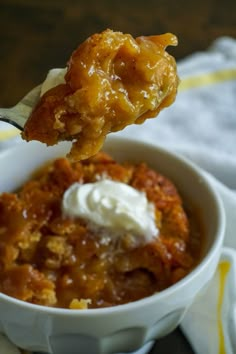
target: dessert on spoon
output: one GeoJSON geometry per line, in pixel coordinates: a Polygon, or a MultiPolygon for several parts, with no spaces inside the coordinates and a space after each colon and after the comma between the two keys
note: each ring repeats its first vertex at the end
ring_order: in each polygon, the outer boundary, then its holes
{"type": "Polygon", "coordinates": [[[148,118],[156,117],[162,109],[172,104],[175,99],[179,80],[177,73],[175,59],[165,51],[168,45],[177,45],[177,39],[174,35],[169,33],[155,36],[142,36],[135,39],[129,34],[125,34],[107,29],[101,33],[93,35],[83,42],[72,54],[66,68],[58,71],[59,81],[55,80],[55,85],[49,89],[40,97],[41,87],[38,87],[28,95],[11,111],[7,111],[5,121],[11,122],[22,129],[22,138],[28,141],[37,140],[50,145],[56,144],[60,141],[69,140],[73,142],[71,150],[68,157],[74,161],[88,158],[98,152],[102,146],[107,134],[121,130],[131,124],[141,124],[148,118]]]}

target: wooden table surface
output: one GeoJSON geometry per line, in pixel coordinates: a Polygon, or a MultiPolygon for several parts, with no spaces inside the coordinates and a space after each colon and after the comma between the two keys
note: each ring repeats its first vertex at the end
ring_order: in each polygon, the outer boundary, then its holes
{"type": "MultiPolygon", "coordinates": [[[[15,104],[19,100],[31,89],[43,80],[48,70],[54,67],[64,67],[73,49],[90,35],[108,28],[132,34],[134,36],[156,34],[167,32],[175,33],[179,39],[179,44],[177,48],[172,48],[171,52],[178,60],[196,51],[204,50],[219,36],[232,36],[236,38],[236,0],[147,0],[143,1],[135,0],[87,0],[83,1],[73,0],[0,0],[0,107],[8,107],[15,104]]],[[[172,334],[157,342],[151,353],[166,354],[189,354],[193,352],[178,328],[172,334]]]]}

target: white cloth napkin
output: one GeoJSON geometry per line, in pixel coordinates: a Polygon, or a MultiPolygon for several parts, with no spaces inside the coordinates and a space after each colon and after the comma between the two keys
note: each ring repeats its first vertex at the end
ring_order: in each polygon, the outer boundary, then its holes
{"type": "Polygon", "coordinates": [[[180,89],[176,101],[172,106],[161,113],[157,119],[145,122],[141,129],[137,126],[131,126],[119,134],[159,144],[184,155],[204,169],[206,174],[222,197],[226,213],[227,224],[224,245],[220,262],[216,273],[207,290],[200,294],[185,316],[181,324],[181,328],[191,344],[196,354],[236,354],[236,348],[236,213],[236,39],[225,37],[216,40],[207,52],[195,53],[178,63],[179,74],[181,79],[180,89]]]}
{"type": "MultiPolygon", "coordinates": [[[[208,51],[196,53],[179,62],[178,69],[181,80],[180,89],[175,103],[170,107],[162,112],[157,119],[147,120],[141,127],[134,125],[117,134],[164,146],[191,159],[203,169],[222,197],[225,206],[227,223],[224,248],[222,252],[222,256],[215,276],[207,290],[198,296],[197,300],[190,308],[181,324],[182,329],[192,346],[196,354],[236,354],[236,288],[235,284],[236,274],[236,239],[235,235],[236,225],[236,40],[228,37],[216,39],[208,51]]],[[[9,132],[9,126],[0,122],[0,139],[2,136],[2,144],[0,141],[0,149],[6,147],[6,143],[3,139],[7,131],[8,136],[15,135],[15,131],[9,132]]],[[[5,345],[4,354],[18,354],[15,348],[2,344],[0,336],[0,346],[5,345]]],[[[19,141],[19,137],[6,140],[8,144],[19,141]]]]}

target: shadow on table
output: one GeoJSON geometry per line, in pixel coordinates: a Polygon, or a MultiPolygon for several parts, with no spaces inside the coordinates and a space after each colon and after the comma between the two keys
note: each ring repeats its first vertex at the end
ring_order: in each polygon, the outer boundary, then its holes
{"type": "Polygon", "coordinates": [[[176,329],[176,330],[167,336],[157,341],[152,349],[149,354],[194,354],[194,353],[191,347],[187,341],[183,334],[179,328],[176,329]]]}

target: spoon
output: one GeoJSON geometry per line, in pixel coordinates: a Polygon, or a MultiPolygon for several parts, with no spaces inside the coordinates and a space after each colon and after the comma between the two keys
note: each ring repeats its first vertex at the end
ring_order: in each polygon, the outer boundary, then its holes
{"type": "Polygon", "coordinates": [[[41,88],[41,84],[33,89],[20,101],[13,107],[9,108],[0,108],[0,121],[3,121],[8,123],[23,131],[25,124],[31,113],[34,107],[38,101],[40,97],[41,88]]]}

